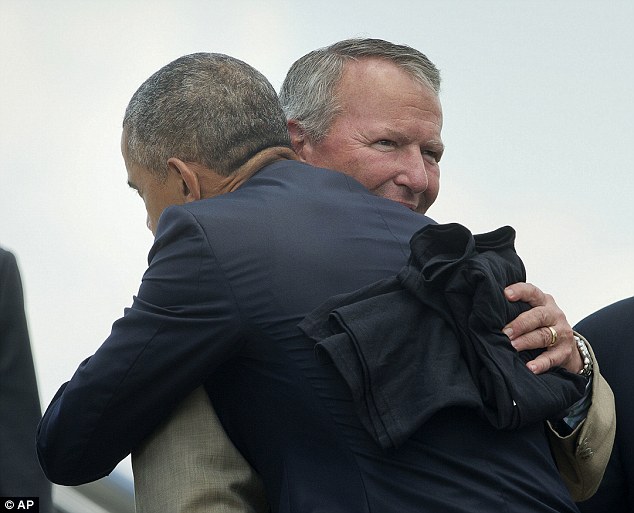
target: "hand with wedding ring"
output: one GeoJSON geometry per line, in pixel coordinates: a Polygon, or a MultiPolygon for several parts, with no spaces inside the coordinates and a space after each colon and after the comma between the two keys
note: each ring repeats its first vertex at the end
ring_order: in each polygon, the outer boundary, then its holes
{"type": "Polygon", "coordinates": [[[516,283],[506,288],[504,292],[507,299],[513,302],[522,300],[533,308],[521,314],[502,329],[509,338],[514,348],[519,351],[540,348],[547,348],[544,352],[535,359],[528,362],[527,366],[536,374],[540,374],[555,366],[561,366],[574,373],[578,373],[583,368],[583,363],[573,336],[573,331],[563,312],[557,305],[552,296],[543,292],[537,287],[529,283],[516,283]]]}

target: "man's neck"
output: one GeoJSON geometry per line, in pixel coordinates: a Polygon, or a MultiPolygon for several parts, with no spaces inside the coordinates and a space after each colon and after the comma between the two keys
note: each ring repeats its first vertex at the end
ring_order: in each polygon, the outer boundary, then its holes
{"type": "Polygon", "coordinates": [[[234,172],[218,181],[215,180],[203,185],[201,193],[201,198],[208,198],[234,191],[261,169],[266,166],[280,160],[299,160],[297,156],[293,150],[287,147],[270,147],[259,152],[238,168],[234,172]]]}

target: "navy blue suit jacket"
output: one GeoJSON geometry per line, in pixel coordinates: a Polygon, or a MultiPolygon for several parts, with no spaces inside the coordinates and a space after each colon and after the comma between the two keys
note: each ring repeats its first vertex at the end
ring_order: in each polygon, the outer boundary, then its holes
{"type": "Polygon", "coordinates": [[[631,368],[631,363],[634,359],[634,296],[617,302],[598,311],[578,323],[574,329],[584,335],[591,344],[601,368],[601,372],[614,392],[616,408],[616,436],[612,453],[601,484],[595,495],[589,500],[579,504],[580,510],[585,513],[634,513],[634,410],[631,401],[634,396],[634,378],[631,368]]]}
{"type": "Polygon", "coordinates": [[[497,432],[469,410],[449,409],[437,414],[396,451],[383,451],[371,440],[354,413],[349,390],[333,368],[317,363],[313,345],[296,327],[303,317],[332,295],[346,293],[396,273],[407,261],[410,235],[430,221],[396,203],[376,197],[348,176],[285,160],[266,167],[233,193],[168,209],[161,216],[148,268],[133,304],[114,325],[110,337],[55,396],[39,427],[38,448],[43,467],[51,479],[68,485],[101,478],[138,445],[193,390],[203,383],[231,439],[263,478],[273,512],[351,512],[468,511],[561,512],[576,511],[551,459],[542,422],[513,432],[497,432]]]}

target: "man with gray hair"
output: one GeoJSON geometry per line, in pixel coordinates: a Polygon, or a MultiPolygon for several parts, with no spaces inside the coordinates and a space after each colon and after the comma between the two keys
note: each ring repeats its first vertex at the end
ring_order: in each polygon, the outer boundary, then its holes
{"type": "MultiPolygon", "coordinates": [[[[413,210],[424,213],[434,201],[438,192],[438,162],[442,154],[440,102],[436,101],[440,85],[439,73],[428,59],[414,49],[378,40],[349,40],[309,54],[293,64],[280,95],[288,118],[294,147],[304,160],[342,171],[354,177],[375,193],[401,203],[413,210]],[[411,74],[423,87],[407,97],[425,96],[425,106],[406,105],[412,112],[397,116],[399,123],[391,127],[384,118],[401,107],[400,103],[412,87],[411,74]],[[433,137],[418,138],[428,125],[434,130],[433,137]],[[344,130],[355,122],[362,124],[354,127],[355,140],[344,130]],[[389,87],[385,87],[371,72],[389,79],[389,87]],[[382,125],[388,132],[381,132],[373,125],[382,125]],[[424,94],[432,90],[431,98],[424,94]],[[422,119],[424,127],[416,125],[422,119]]],[[[197,423],[185,416],[194,414],[196,403],[203,420],[213,414],[206,397],[201,393],[196,401],[192,396],[172,422],[180,424],[178,437],[167,423],[134,457],[137,498],[142,506],[165,490],[173,490],[180,488],[169,471],[171,488],[154,479],[148,468],[173,468],[173,458],[188,454],[189,462],[181,467],[188,469],[182,486],[197,482],[200,491],[219,483],[218,477],[228,475],[204,463],[230,453],[232,449],[218,450],[196,440],[222,438],[206,419],[199,422],[201,429],[191,429],[197,423]],[[181,445],[170,445],[170,441],[179,440],[181,445]]],[[[548,346],[547,352],[530,363],[536,372],[543,372],[553,365],[565,365],[575,372],[583,367],[569,324],[550,296],[527,284],[516,284],[506,290],[510,299],[529,301],[535,308],[509,324],[505,329],[513,331],[512,338],[519,349],[548,346]],[[558,344],[550,345],[556,333],[558,344]]],[[[592,492],[602,473],[601,458],[594,458],[595,469],[588,473],[588,458],[581,458],[588,447],[577,444],[580,428],[565,438],[553,432],[551,438],[559,448],[561,469],[570,476],[568,482],[578,497],[592,492]]],[[[604,446],[610,445],[611,403],[609,399],[595,403],[584,426],[594,444],[604,442],[604,446]],[[595,412],[600,419],[596,422],[589,422],[595,412]],[[601,441],[594,436],[598,425],[601,441]]],[[[210,509],[217,490],[203,498],[210,509]]],[[[605,384],[595,369],[594,388],[605,384]]],[[[173,498],[174,493],[164,492],[162,500],[173,498]]],[[[230,465],[240,466],[234,458],[230,465]]]]}
{"type": "MultiPolygon", "coordinates": [[[[442,113],[438,96],[440,91],[440,73],[427,57],[413,48],[377,39],[351,39],[308,53],[293,63],[281,88],[280,101],[287,117],[293,147],[301,159],[314,165],[342,171],[356,179],[376,194],[401,203],[419,213],[426,213],[439,194],[440,162],[444,149],[441,137],[442,113]]],[[[545,347],[546,351],[528,365],[538,374],[558,364],[576,372],[581,370],[582,363],[571,329],[562,311],[554,305],[553,300],[534,287],[522,287],[522,298],[537,307],[548,303],[551,308],[545,316],[542,308],[533,309],[510,324],[513,331],[510,336],[520,350],[545,347]],[[549,345],[553,335],[549,327],[555,328],[558,344],[549,345]],[[518,331],[520,322],[531,328],[524,327],[522,337],[518,331]]]]}
{"type": "MultiPolygon", "coordinates": [[[[425,55],[413,48],[378,39],[350,39],[307,53],[292,65],[281,88],[280,99],[286,115],[293,147],[301,159],[312,164],[346,172],[377,194],[399,202],[420,213],[426,213],[437,197],[439,190],[439,162],[443,152],[441,139],[442,115],[439,97],[441,80],[439,70],[425,55]],[[434,137],[428,138],[430,124],[435,126],[434,137]]],[[[601,480],[614,437],[614,404],[611,390],[601,375],[587,342],[573,331],[551,296],[528,284],[516,284],[506,290],[509,300],[527,300],[534,308],[511,322],[504,330],[519,351],[545,346],[545,351],[527,365],[538,374],[558,365],[590,376],[592,369],[587,362],[590,355],[594,370],[587,396],[556,431],[550,425],[549,434],[564,479],[576,500],[583,500],[595,492],[601,480]],[[557,333],[557,344],[550,344],[553,333],[557,333]]]]}

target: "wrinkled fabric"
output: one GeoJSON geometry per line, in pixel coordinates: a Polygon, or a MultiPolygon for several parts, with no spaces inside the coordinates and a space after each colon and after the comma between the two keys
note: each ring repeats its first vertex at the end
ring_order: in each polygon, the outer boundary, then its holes
{"type": "Polygon", "coordinates": [[[321,361],[333,363],[350,388],[357,412],[365,428],[383,448],[398,447],[435,413],[442,409],[455,406],[473,409],[497,429],[517,429],[525,425],[564,415],[566,409],[583,395],[586,380],[559,367],[540,375],[535,375],[524,365],[539,354],[540,350],[517,353],[500,329],[530,307],[526,303],[510,303],[503,295],[504,286],[526,280],[524,265],[514,249],[515,231],[509,227],[474,236],[463,226],[456,224],[426,226],[410,239],[411,255],[407,265],[394,277],[377,282],[356,292],[331,299],[307,317],[299,326],[315,343],[316,354],[321,361]]]}

